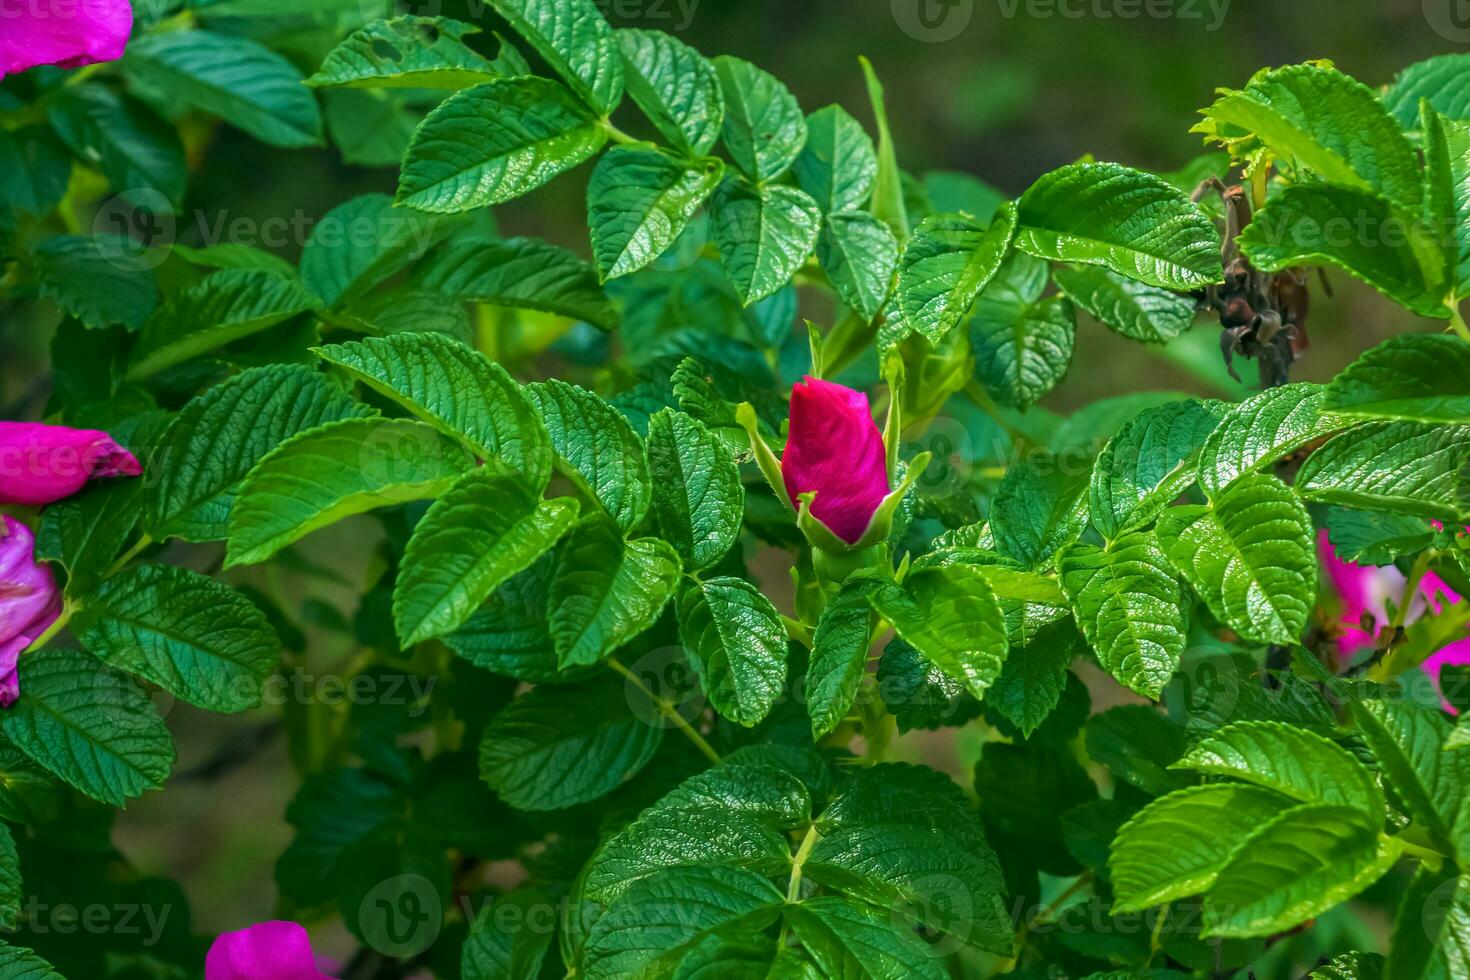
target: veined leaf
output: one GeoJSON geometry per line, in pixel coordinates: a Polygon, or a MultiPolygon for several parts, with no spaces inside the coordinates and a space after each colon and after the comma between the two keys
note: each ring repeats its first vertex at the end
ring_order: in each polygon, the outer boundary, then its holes
{"type": "Polygon", "coordinates": [[[1422,125],[1425,157],[1426,211],[1445,257],[1444,279],[1451,294],[1451,302],[1456,303],[1470,293],[1470,125],[1447,119],[1428,109],[1422,125]]]}
{"type": "Polygon", "coordinates": [[[800,186],[818,203],[824,214],[864,209],[869,203],[878,168],[876,150],[862,125],[839,105],[831,105],[810,114],[806,121],[808,136],[805,147],[795,163],[795,175],[800,186]]]}
{"type": "Polygon", "coordinates": [[[855,902],[839,896],[816,896],[786,908],[785,916],[794,933],[825,977],[868,976],[885,980],[945,980],[949,976],[941,961],[913,928],[895,922],[892,915],[868,904],[855,902]]]}
{"type": "Polygon", "coordinates": [[[612,31],[592,0],[489,0],[490,4],[552,67],[597,114],[607,116],[620,103],[624,87],[623,63],[619,47],[612,31]]]}
{"type": "Polygon", "coordinates": [[[566,667],[595,664],[654,624],[671,596],[680,574],[678,556],[668,544],[656,538],[641,538],[626,542],[612,520],[595,515],[580,522],[562,547],[551,588],[549,628],[561,666],[566,667]]]}
{"type": "Polygon", "coordinates": [[[719,561],[738,539],[744,512],[744,491],[738,468],[728,448],[700,422],[685,414],[666,409],[650,417],[647,449],[653,484],[653,508],[664,538],[674,545],[691,571],[707,568],[719,561]]]}
{"type": "Polygon", "coordinates": [[[49,648],[27,653],[18,666],[22,697],[0,717],[0,729],[15,746],[52,774],[96,800],[118,808],[149,789],[161,788],[176,759],[170,734],[145,693],[123,675],[102,666],[97,660],[81,651],[49,648]]]}
{"type": "MultiPolygon", "coordinates": [[[[558,82],[531,76],[497,79],[453,95],[434,109],[417,129],[403,161],[396,198],[398,204],[429,212],[454,213],[512,200],[588,160],[603,147],[608,135],[595,116],[558,82]]],[[[526,0],[552,10],[552,0],[526,0]]]]}
{"type": "Polygon", "coordinates": [[[1057,565],[1077,622],[1105,670],[1128,687],[1146,697],[1157,699],[1179,664],[1186,642],[1186,619],[1185,596],[1155,535],[1149,531],[1128,531],[1113,539],[1105,549],[1078,543],[1061,552],[1057,565]]]}
{"type": "Polygon", "coordinates": [[[1296,491],[1307,499],[1345,506],[1385,510],[1449,522],[1461,520],[1467,509],[1463,471],[1470,454],[1470,427],[1406,422],[1372,422],[1335,436],[1311,455],[1298,473],[1296,491]]]}
{"type": "Polygon", "coordinates": [[[1002,607],[1006,617],[1011,649],[1001,674],[987,694],[986,705],[1017,728],[1025,738],[1030,738],[1048,719],[1061,702],[1071,677],[1070,664],[1083,650],[1082,637],[1068,609],[1036,602],[1002,599],[1002,607]]]}
{"type": "Polygon", "coordinates": [[[0,976],[4,976],[7,980],[64,980],[60,973],[29,949],[0,943],[0,976]]]}
{"type": "Polygon", "coordinates": [[[501,367],[471,347],[438,333],[402,333],[315,349],[322,358],[346,370],[350,376],[396,402],[447,435],[459,440],[479,455],[496,461],[520,476],[529,490],[537,494],[546,486],[553,464],[553,450],[545,427],[513,378],[501,367]]]}
{"type": "Polygon", "coordinates": [[[1405,130],[1410,130],[1419,122],[1421,101],[1427,99],[1436,111],[1453,120],[1470,120],[1470,60],[1470,52],[1436,56],[1412,65],[1401,72],[1383,98],[1388,110],[1405,130]]]}
{"type": "Polygon", "coordinates": [[[1005,206],[987,228],[961,215],[933,215],[921,222],[900,257],[895,300],[908,328],[935,344],[963,320],[976,298],[998,273],[1015,233],[1015,210],[1005,206]]]}
{"type": "Polygon", "coordinates": [[[350,199],[327,212],[313,229],[301,255],[301,279],[315,293],[330,307],[341,307],[357,298],[421,257],[449,231],[453,220],[395,207],[391,196],[385,194],[366,194],[350,199]]]}
{"type": "Polygon", "coordinates": [[[467,475],[433,504],[415,527],[406,548],[394,591],[393,611],[396,629],[404,648],[457,629],[484,603],[501,583],[524,569],[554,545],[573,524],[579,507],[573,498],[538,501],[517,477],[481,470],[467,475]]]}
{"type": "Polygon", "coordinates": [[[462,39],[480,31],[478,27],[448,18],[429,16],[404,16],[371,22],[358,29],[329,52],[317,73],[305,80],[311,87],[403,87],[433,89],[458,89],[472,86],[505,74],[526,74],[530,72],[505,72],[469,48],[462,39]]]}
{"type": "Polygon", "coordinates": [[[886,223],[863,211],[831,212],[824,217],[817,245],[817,258],[841,300],[871,323],[888,301],[899,256],[899,243],[886,223]]]}
{"type": "Polygon", "coordinates": [[[319,305],[317,300],[295,280],[266,270],[237,268],[216,271],[151,315],[133,352],[126,378],[135,381],[145,379],[167,368],[262,331],[319,305]]]}
{"type": "Polygon", "coordinates": [[[979,569],[961,564],[915,571],[899,586],[892,584],[874,591],[869,598],[873,608],[891,624],[897,634],[979,699],[999,675],[1008,652],[1007,633],[999,604],[987,579],[979,569]]]}
{"type": "Polygon", "coordinates": [[[90,593],[72,622],[85,647],[110,666],[139,675],[195,706],[222,713],[240,712],[260,705],[262,687],[279,662],[280,642],[261,611],[246,596],[210,578],[175,566],[143,565],[114,576],[90,593]]]}
{"type": "Polygon", "coordinates": [[[1230,409],[1207,439],[1199,454],[1197,472],[1200,486],[1212,499],[1237,479],[1269,466],[1307,445],[1343,428],[1346,423],[1325,414],[1323,410],[1324,388],[1316,384],[1299,383],[1264,390],[1230,409]]]}
{"type": "Polygon", "coordinates": [[[553,930],[546,928],[526,928],[526,924],[553,901],[535,886],[523,886],[497,898],[492,910],[488,909],[472,922],[462,951],[461,974],[463,980],[497,980],[502,977],[525,980],[539,976],[547,952],[553,939],[553,930]]]}
{"type": "Polygon", "coordinates": [[[534,239],[515,238],[495,243],[467,242],[455,245],[436,258],[423,279],[425,288],[466,300],[510,307],[538,310],[585,321],[608,331],[619,324],[619,317],[603,291],[594,267],[569,251],[534,239]]]}
{"type": "Polygon", "coordinates": [[[662,31],[631,29],[621,29],[614,32],[623,53],[627,91],[664,137],[689,157],[707,154],[719,137],[724,118],[724,98],[714,65],[692,47],[662,31]]]}
{"type": "Polygon", "coordinates": [[[1122,336],[1149,344],[1165,344],[1189,328],[1197,315],[1192,297],[1134,280],[1097,266],[1060,266],[1052,273],[1058,286],[1068,298],[1101,323],[1122,336]]]}
{"type": "Polygon", "coordinates": [[[1254,475],[1238,481],[1207,506],[1171,507],[1159,520],[1159,537],[1165,542],[1169,558],[1222,622],[1243,638],[1260,643],[1295,644],[1305,628],[1317,595],[1317,563],[1311,517],[1291,489],[1272,476],[1254,475]]]}
{"type": "Polygon", "coordinates": [[[136,102],[99,83],[69,86],[52,104],[47,115],[55,131],[79,159],[88,160],[101,169],[115,193],[131,196],[144,188],[157,191],[175,208],[181,203],[188,175],[182,142],[174,128],[136,102]]]}
{"type": "Polygon", "coordinates": [[[334,420],[374,415],[373,410],[355,400],[325,375],[301,365],[272,365],[245,371],[197,396],[176,416],[162,436],[144,495],[144,524],[156,541],[175,536],[191,541],[224,539],[237,485],[261,458],[292,435],[334,420]]]}
{"type": "Polygon", "coordinates": [[[321,115],[313,93],[302,85],[302,76],[288,60],[250,38],[197,30],[149,33],[130,42],[123,65],[126,72],[146,89],[161,93],[164,97],[217,116],[268,144],[286,148],[322,145],[321,115]]]}
{"type": "Polygon", "coordinates": [[[100,482],[69,498],[46,505],[35,533],[34,555],[37,560],[60,562],[67,570],[65,591],[68,598],[78,599],[102,581],[134,529],[140,516],[144,480],[123,479],[100,482]]]}
{"type": "Polygon", "coordinates": [[[691,219],[723,179],[724,163],[710,157],[690,165],[654,150],[616,146],[599,160],[588,187],[588,210],[594,255],[603,281],[634,273],[652,263],[674,243],[691,219]]]}
{"type": "Polygon", "coordinates": [[[464,659],[483,669],[529,683],[559,683],[583,679],[589,671],[560,671],[548,625],[550,583],[557,563],[554,550],[542,556],[527,569],[501,585],[480,609],[459,629],[443,638],[443,642],[464,659]]]}
{"type": "Polygon", "coordinates": [[[299,433],[265,456],[244,479],[230,516],[226,566],[259,563],[306,534],[350,516],[381,507],[437,497],[474,466],[474,459],[461,445],[427,425],[414,421],[351,417],[299,433]]]}
{"type": "Polygon", "coordinates": [[[596,394],[554,378],[527,386],[522,390],[541,415],[558,456],[626,533],[634,530],[644,519],[651,499],[651,480],[643,442],[623,415],[596,394]]]}
{"type": "Polygon", "coordinates": [[[782,82],[749,62],[730,56],[721,56],[714,60],[726,107],[722,133],[726,149],[738,169],[753,183],[762,184],[784,174],[794,163],[807,141],[806,121],[795,98],[782,82]]]}
{"type": "MultiPolygon", "coordinates": [[[[1364,700],[1351,702],[1352,715],[1379,764],[1385,780],[1415,823],[1424,829],[1439,846],[1456,851],[1455,831],[1462,823],[1466,795],[1470,790],[1470,758],[1463,753],[1442,751],[1453,726],[1440,711],[1408,702],[1364,700]]],[[[1470,843],[1459,846],[1461,860],[1470,843]]]]}
{"type": "Polygon", "coordinates": [[[713,234],[720,252],[723,268],[746,307],[775,293],[787,285],[815,249],[821,226],[821,213],[815,202],[801,190],[781,185],[753,185],[737,177],[727,177],[715,191],[710,203],[713,234]]]}
{"type": "Polygon", "coordinates": [[[154,273],[131,239],[114,236],[85,237],[70,235],[56,235],[40,243],[34,253],[41,294],[56,303],[63,311],[94,330],[120,323],[132,331],[140,330],[155,309],[157,287],[154,273]]]}
{"type": "Polygon", "coordinates": [[[1229,776],[1285,795],[1301,803],[1352,808],[1362,820],[1376,824],[1382,821],[1384,800],[1369,770],[1345,749],[1316,732],[1277,722],[1241,721],[1204,736],[1178,763],[1177,767],[1213,775],[1229,776]]]}
{"type": "Polygon", "coordinates": [[[1331,544],[1338,557],[1345,561],[1368,566],[1392,565],[1399,557],[1416,554],[1431,545],[1435,533],[1433,527],[1420,517],[1330,507],[1327,511],[1325,522],[1331,544]]]}
{"type": "Polygon", "coordinates": [[[996,492],[992,505],[990,525],[999,550],[1030,568],[1045,567],[1060,549],[1076,540],[1086,527],[1088,472],[1048,453],[1036,453],[1009,467],[996,492]]]}
{"type": "Polygon", "coordinates": [[[1070,301],[1060,296],[1041,298],[1050,277],[1047,263],[1019,252],[1012,253],[977,298],[969,328],[977,378],[991,395],[1002,404],[1021,409],[1029,408],[1061,382],[1071,364],[1076,330],[1075,311],[1070,301]]]}
{"type": "Polygon", "coordinates": [[[1181,192],[1159,177],[1113,163],[1072,164],[1044,175],[1029,188],[1018,202],[1016,247],[1041,259],[1103,266],[1119,274],[1161,288],[1187,291],[1221,281],[1219,234],[1211,220],[1181,192]]]}
{"type": "Polygon", "coordinates": [[[1336,957],[1310,974],[1310,980],[1383,980],[1384,972],[1384,957],[1378,954],[1352,952],[1336,957]]]}
{"type": "Polygon", "coordinates": [[[1363,355],[1327,385],[1323,408],[1337,415],[1434,423],[1470,424],[1470,346],[1470,342],[1451,336],[1428,334],[1407,334],[1394,337],[1363,355]]]}
{"type": "Polygon", "coordinates": [[[1149,524],[1195,481],[1194,460],[1226,411],[1221,402],[1191,400],[1171,403],[1142,411],[1107,443],[1094,465],[1090,493],[1090,514],[1092,522],[1104,538],[1112,539],[1131,528],[1149,524]]]}
{"type": "Polygon", "coordinates": [[[869,651],[873,638],[873,614],[867,597],[873,583],[867,580],[850,578],[823,609],[814,632],[806,686],[807,708],[812,720],[813,740],[820,740],[839,725],[853,704],[866,669],[869,651]]]}
{"type": "Polygon", "coordinates": [[[678,615],[682,642],[712,704],[721,715],[748,728],[763,720],[784,691],[787,672],[787,631],[774,605],[756,587],[738,578],[718,577],[687,585],[679,598],[678,615]]]}

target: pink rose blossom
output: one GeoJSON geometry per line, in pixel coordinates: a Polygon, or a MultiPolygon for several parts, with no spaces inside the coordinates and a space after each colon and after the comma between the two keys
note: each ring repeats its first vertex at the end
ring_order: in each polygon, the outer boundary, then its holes
{"type": "Polygon", "coordinates": [[[17,665],[19,656],[55,622],[61,611],[61,596],[50,568],[35,561],[34,554],[34,536],[28,527],[7,516],[0,525],[0,707],[9,707],[19,696],[17,665]]]}
{"type": "Polygon", "coordinates": [[[331,980],[330,976],[319,969],[306,929],[298,923],[286,921],[270,921],[250,926],[242,930],[221,934],[214,942],[207,954],[204,980],[331,980]]]}
{"type": "Polygon", "coordinates": [[[91,478],[141,475],[141,467],[136,458],[104,432],[44,424],[0,421],[0,504],[39,506],[73,495],[91,478]]]}
{"type": "Polygon", "coordinates": [[[66,69],[121,59],[133,25],[133,11],[129,0],[7,0],[0,3],[0,77],[18,73],[40,65],[56,65],[66,69]]]}
{"type": "Polygon", "coordinates": [[[801,494],[815,491],[810,513],[848,544],[859,540],[890,488],[882,435],[875,424],[866,394],[810,376],[793,386],[787,444],[780,465],[789,499],[796,505],[801,494]]]}

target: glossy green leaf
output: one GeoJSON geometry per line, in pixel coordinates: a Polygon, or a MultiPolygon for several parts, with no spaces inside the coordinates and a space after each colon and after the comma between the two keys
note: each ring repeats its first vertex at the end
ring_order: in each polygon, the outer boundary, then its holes
{"type": "Polygon", "coordinates": [[[593,253],[603,281],[634,273],[652,263],[672,245],[723,178],[724,164],[709,157],[690,166],[659,151],[618,146],[604,155],[595,167],[588,189],[588,220],[591,231],[593,253]]]}
{"type": "Polygon", "coordinates": [[[567,250],[534,239],[515,238],[495,243],[467,242],[455,245],[436,258],[423,280],[426,288],[466,300],[503,306],[538,310],[585,321],[608,331],[618,326],[619,319],[601,286],[593,266],[567,250]]]}
{"type": "Polygon", "coordinates": [[[103,579],[134,530],[142,510],[143,481],[129,479],[105,481],[69,498],[49,504],[44,510],[35,533],[34,555],[37,559],[58,562],[67,569],[66,596],[78,599],[103,579]]]}
{"type": "Polygon", "coordinates": [[[1470,456],[1470,427],[1406,422],[1370,422],[1338,435],[1311,454],[1297,475],[1296,489],[1304,498],[1343,506],[1385,510],[1454,523],[1467,511],[1462,470],[1470,456]]]}
{"type": "Polygon", "coordinates": [[[592,0],[489,0],[491,7],[508,22],[595,112],[605,116],[616,108],[622,97],[624,85],[623,60],[614,33],[592,0]]]}
{"type": "Polygon", "coordinates": [[[1315,732],[1276,722],[1241,721],[1211,733],[1196,743],[1177,766],[1206,774],[1232,777],[1285,795],[1301,803],[1352,808],[1366,821],[1382,821],[1383,797],[1368,769],[1345,749],[1315,732]]]}
{"type": "Polygon", "coordinates": [[[444,17],[424,16],[403,16],[370,22],[348,36],[327,55],[318,71],[305,81],[311,87],[405,87],[431,89],[458,89],[476,85],[506,73],[463,43],[466,36],[479,33],[478,27],[444,17]]]}
{"type": "Polygon", "coordinates": [[[539,976],[554,934],[550,921],[541,925],[539,918],[552,904],[552,899],[534,886],[523,886],[497,898],[493,904],[470,923],[469,937],[464,943],[461,960],[462,980],[532,980],[539,976]]]}
{"type": "Polygon", "coordinates": [[[999,677],[987,694],[986,705],[1019,729],[1023,737],[1030,738],[1059,706],[1069,682],[1071,662],[1083,649],[1082,638],[1068,610],[1038,603],[1002,601],[1010,634],[1011,651],[999,677]]]}
{"type": "MultiPolygon", "coordinates": [[[[1461,815],[1470,789],[1470,755],[1442,750],[1453,726],[1440,711],[1408,702],[1365,700],[1351,702],[1351,714],[1379,765],[1385,780],[1414,822],[1429,834],[1438,847],[1455,850],[1455,830],[1464,821],[1461,815]]],[[[1470,846],[1461,846],[1462,851],[1470,850],[1470,846]]]]}
{"type": "Polygon", "coordinates": [[[34,255],[41,294],[54,302],[68,315],[95,330],[119,323],[134,331],[140,330],[153,312],[157,301],[155,277],[146,257],[131,239],[108,235],[91,238],[69,235],[56,235],[37,245],[34,255]]]}
{"type": "Polygon", "coordinates": [[[976,298],[998,273],[1015,233],[1015,211],[1007,206],[987,228],[962,215],[936,215],[925,219],[915,230],[900,256],[895,299],[908,329],[916,331],[934,344],[962,322],[976,298]]]}
{"type": "Polygon", "coordinates": [[[1412,129],[1420,120],[1420,101],[1427,99],[1435,110],[1453,120],[1470,120],[1470,53],[1455,53],[1436,56],[1409,66],[1400,73],[1383,98],[1389,111],[1404,129],[1412,129]]]}
{"type": "Polygon", "coordinates": [[[853,704],[866,670],[868,655],[873,639],[873,618],[868,599],[871,582],[863,579],[850,579],[825,606],[815,628],[805,690],[808,712],[812,720],[813,738],[818,740],[830,733],[840,724],[853,704]]]}
{"type": "Polygon", "coordinates": [[[1220,402],[1191,400],[1171,403],[1142,411],[1108,442],[1094,464],[1090,493],[1091,523],[1109,540],[1134,527],[1146,525],[1157,517],[1195,481],[1194,460],[1226,411],[1220,402]]]}
{"type": "Polygon", "coordinates": [[[1087,523],[1087,490],[1089,472],[1066,459],[1043,452],[1032,454],[1008,468],[992,503],[990,526],[999,550],[1031,568],[1045,567],[1058,551],[1079,537],[1087,523]]]}
{"type": "Polygon", "coordinates": [[[0,943],[0,976],[7,980],[64,980],[61,974],[29,949],[0,943]]]}
{"type": "Polygon", "coordinates": [[[752,182],[760,184],[780,176],[792,166],[807,141],[806,121],[795,98],[786,86],[772,75],[744,60],[726,55],[714,60],[726,107],[722,132],[726,149],[738,169],[752,182]]]}
{"type": "Polygon", "coordinates": [[[1068,298],[1094,318],[1118,334],[1144,343],[1165,344],[1190,328],[1196,316],[1195,302],[1191,297],[1134,280],[1098,266],[1060,266],[1053,273],[1057,285],[1068,298]]]}
{"type": "Polygon", "coordinates": [[[729,177],[716,189],[710,203],[712,229],[724,270],[746,307],[773,294],[787,285],[814,251],[821,228],[821,214],[815,202],[801,190],[781,185],[757,186],[735,177],[729,177]]]}
{"type": "Polygon", "coordinates": [[[652,495],[651,479],[643,442],[623,415],[596,394],[554,378],[526,386],[523,392],[540,413],[558,457],[626,533],[634,530],[646,515],[652,495]]]}
{"type": "Polygon", "coordinates": [[[891,624],[897,634],[979,699],[999,675],[1009,648],[1003,617],[990,584],[977,568],[960,565],[946,567],[914,571],[901,586],[892,585],[876,590],[870,598],[873,608],[891,624]]]}
{"type": "Polygon", "coordinates": [[[1426,422],[1470,424],[1470,346],[1470,342],[1451,336],[1428,334],[1407,334],[1390,339],[1362,355],[1327,386],[1323,404],[1324,410],[1343,416],[1426,422]]]}
{"type": "Polygon", "coordinates": [[[794,934],[826,977],[858,976],[872,977],[878,980],[944,980],[949,976],[941,960],[907,923],[882,910],[837,896],[817,896],[787,908],[785,914],[794,934]]]}
{"type": "Polygon", "coordinates": [[[562,683],[585,678],[587,670],[560,671],[548,625],[550,584],[556,567],[555,551],[544,555],[524,571],[502,584],[476,613],[458,630],[442,638],[444,643],[465,660],[483,669],[529,683],[562,683]]]}
{"type": "Polygon", "coordinates": [[[738,468],[726,445],[702,423],[683,413],[665,409],[649,419],[648,456],[653,485],[653,508],[664,538],[675,546],[690,570],[712,567],[733,546],[739,535],[744,512],[744,491],[738,468]]]}
{"type": "Polygon", "coordinates": [[[888,300],[899,257],[899,244],[887,224],[863,211],[828,213],[823,220],[816,248],[818,260],[841,300],[868,321],[875,319],[888,300]]]}
{"type": "Polygon", "coordinates": [[[396,207],[390,194],[365,194],[352,198],[328,211],[315,226],[301,253],[301,280],[329,306],[337,307],[349,303],[423,256],[449,229],[451,220],[396,207]]]}
{"type": "Polygon", "coordinates": [[[681,639],[692,664],[712,705],[721,715],[745,727],[752,727],[764,719],[784,691],[787,674],[787,635],[777,608],[756,588],[745,580],[729,577],[718,577],[687,585],[679,597],[678,614],[681,639]]]}
{"type": "Polygon", "coordinates": [[[1042,297],[1049,280],[1048,264],[1019,252],[1010,255],[977,299],[969,328],[977,378],[993,398],[1004,405],[1026,410],[1059,384],[1071,365],[1076,330],[1075,309],[1067,298],[1058,296],[1042,297]]]}
{"type": "Polygon", "coordinates": [[[876,151],[863,126],[840,106],[831,105],[810,114],[806,120],[808,139],[794,166],[795,175],[800,186],[818,203],[824,214],[865,209],[869,203],[878,168],[876,151]]]}
{"type": "Polygon", "coordinates": [[[664,137],[690,157],[707,154],[719,137],[725,113],[723,92],[714,65],[693,48],[662,30],[621,29],[614,32],[623,53],[627,91],[664,137]]]}
{"type": "Polygon", "coordinates": [[[1197,475],[1201,487],[1212,499],[1237,479],[1270,466],[1307,445],[1343,428],[1345,423],[1323,413],[1324,388],[1308,383],[1298,383],[1265,390],[1232,407],[1205,441],[1198,458],[1197,475]]]}
{"type": "Polygon", "coordinates": [[[1425,157],[1426,213],[1445,257],[1444,279],[1455,303],[1470,293],[1470,124],[1448,120],[1426,107],[1427,111],[1422,125],[1425,157]]]}

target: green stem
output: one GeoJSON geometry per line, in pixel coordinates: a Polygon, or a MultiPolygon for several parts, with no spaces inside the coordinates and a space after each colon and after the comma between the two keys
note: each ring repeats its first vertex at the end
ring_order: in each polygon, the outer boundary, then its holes
{"type": "Polygon", "coordinates": [[[1470,328],[1467,323],[1459,308],[1459,303],[1455,300],[1451,300],[1448,305],[1451,325],[1455,331],[1462,339],[1470,341],[1470,328]]]}
{"type": "Polygon", "coordinates": [[[655,145],[644,140],[640,140],[624,132],[612,123],[607,117],[601,120],[601,126],[611,140],[622,145],[645,146],[655,145]]]}
{"type": "Polygon", "coordinates": [[[799,901],[801,884],[804,865],[816,843],[820,840],[820,834],[815,825],[811,825],[807,830],[793,859],[792,869],[786,897],[787,904],[799,901]]]}
{"type": "Polygon", "coordinates": [[[104,577],[110,577],[120,571],[134,559],[138,557],[145,549],[154,543],[152,537],[145,533],[141,536],[139,540],[113,563],[104,577]]]}
{"type": "Polygon", "coordinates": [[[53,624],[23,652],[27,654],[36,652],[42,649],[66,627],[74,614],[80,607],[67,599],[60,614],[53,624]]]}
{"type": "Polygon", "coordinates": [[[1390,639],[1404,626],[1409,609],[1416,597],[1421,583],[1427,573],[1434,554],[1433,550],[1426,550],[1417,557],[1406,581],[1404,592],[1390,626],[1390,639]]]}
{"type": "Polygon", "coordinates": [[[675,706],[657,695],[625,666],[616,659],[608,659],[608,665],[643,692],[661,715],[678,727],[710,762],[719,765],[722,761],[722,757],[705,739],[678,711],[675,706]]]}
{"type": "Polygon", "coordinates": [[[1404,853],[1416,858],[1430,870],[1435,871],[1439,870],[1447,859],[1446,855],[1434,849],[1409,842],[1400,836],[1398,839],[1404,853]]]}
{"type": "Polygon", "coordinates": [[[1152,933],[1150,943],[1150,954],[1145,964],[1146,968],[1150,966],[1162,948],[1162,943],[1161,939],[1163,930],[1168,918],[1169,906],[1166,904],[1160,908],[1157,920],[1152,933]]]}

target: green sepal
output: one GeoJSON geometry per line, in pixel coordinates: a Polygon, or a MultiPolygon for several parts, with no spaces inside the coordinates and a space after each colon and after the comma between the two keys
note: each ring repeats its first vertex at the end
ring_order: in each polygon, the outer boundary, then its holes
{"type": "Polygon", "coordinates": [[[787,493],[779,461],[760,433],[758,421],[754,407],[748,402],[743,402],[736,408],[736,417],[738,424],[748,433],[756,464],[778,499],[793,511],[797,510],[787,493]]]}

